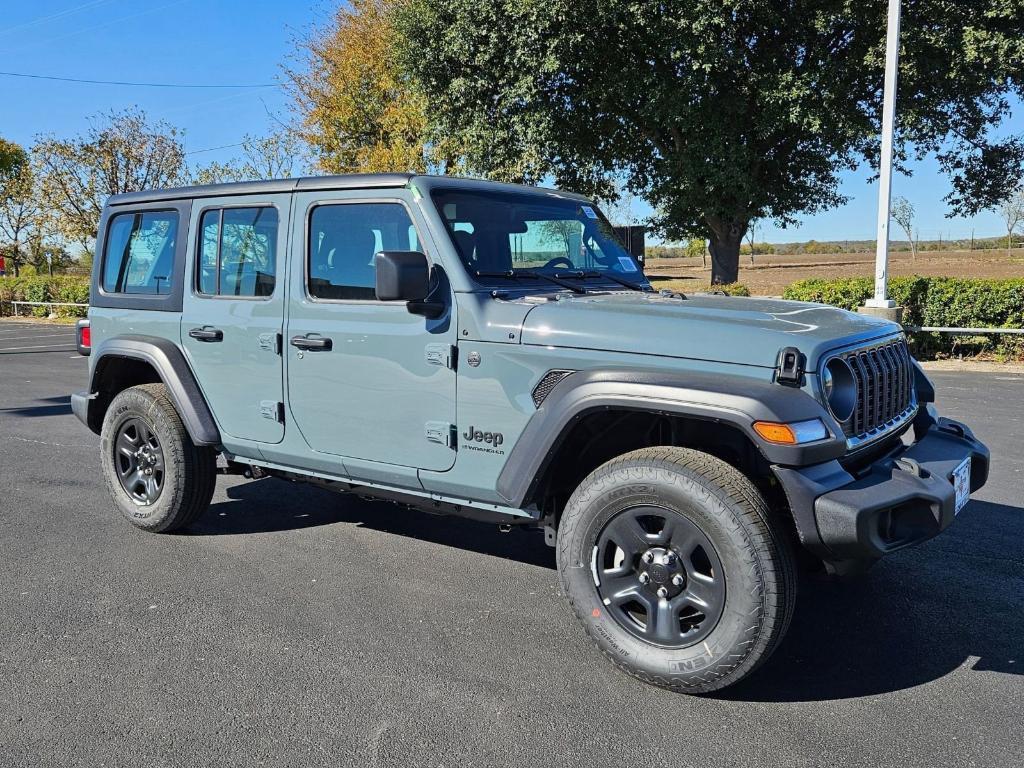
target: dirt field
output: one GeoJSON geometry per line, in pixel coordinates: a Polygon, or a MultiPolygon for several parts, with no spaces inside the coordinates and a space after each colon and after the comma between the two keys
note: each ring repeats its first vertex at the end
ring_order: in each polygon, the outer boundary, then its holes
{"type": "MultiPolygon", "coordinates": [[[[871,277],[874,272],[874,252],[851,254],[775,254],[755,257],[753,267],[748,256],[741,256],[739,280],[755,295],[780,295],[788,285],[798,280],[811,277],[871,277]]],[[[898,252],[890,255],[890,275],[961,276],[1001,278],[1024,277],[1024,249],[1016,249],[1009,257],[1004,250],[968,251],[936,251],[920,253],[914,261],[909,253],[898,252]]],[[[645,272],[656,280],[655,287],[671,287],[679,291],[705,289],[710,283],[710,258],[704,269],[699,258],[653,258],[646,261],[645,272]],[[661,281],[665,278],[675,278],[670,283],[661,281]]]]}

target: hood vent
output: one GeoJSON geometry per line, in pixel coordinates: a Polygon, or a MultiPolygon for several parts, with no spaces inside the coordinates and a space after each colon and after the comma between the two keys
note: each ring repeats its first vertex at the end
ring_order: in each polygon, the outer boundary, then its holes
{"type": "Polygon", "coordinates": [[[576,371],[571,370],[555,369],[549,371],[543,376],[534,389],[532,393],[532,397],[535,404],[538,409],[546,398],[558,383],[576,371]]]}

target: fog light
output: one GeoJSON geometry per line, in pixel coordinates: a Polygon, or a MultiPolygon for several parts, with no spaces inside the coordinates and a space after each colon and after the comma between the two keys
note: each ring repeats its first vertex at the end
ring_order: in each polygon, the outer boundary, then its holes
{"type": "Polygon", "coordinates": [[[753,427],[756,433],[765,440],[772,443],[794,445],[812,442],[826,438],[828,433],[821,419],[812,419],[793,423],[780,423],[759,421],[754,423],[753,427]]]}

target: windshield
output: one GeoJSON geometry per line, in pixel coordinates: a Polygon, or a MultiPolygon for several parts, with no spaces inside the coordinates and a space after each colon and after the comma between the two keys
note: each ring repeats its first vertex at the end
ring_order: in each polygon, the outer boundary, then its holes
{"type": "Polygon", "coordinates": [[[583,201],[541,193],[439,189],[432,192],[432,198],[461,259],[471,274],[483,279],[514,275],[528,278],[533,273],[566,277],[606,277],[613,282],[623,279],[646,283],[639,263],[621,246],[608,222],[595,206],[583,201]]]}

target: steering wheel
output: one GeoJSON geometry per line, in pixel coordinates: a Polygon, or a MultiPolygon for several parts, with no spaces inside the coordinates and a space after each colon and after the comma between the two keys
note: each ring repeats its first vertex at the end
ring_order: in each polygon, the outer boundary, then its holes
{"type": "Polygon", "coordinates": [[[551,259],[542,266],[542,269],[546,269],[551,267],[564,266],[568,269],[574,270],[576,268],[572,261],[567,256],[559,256],[551,259]]]}

